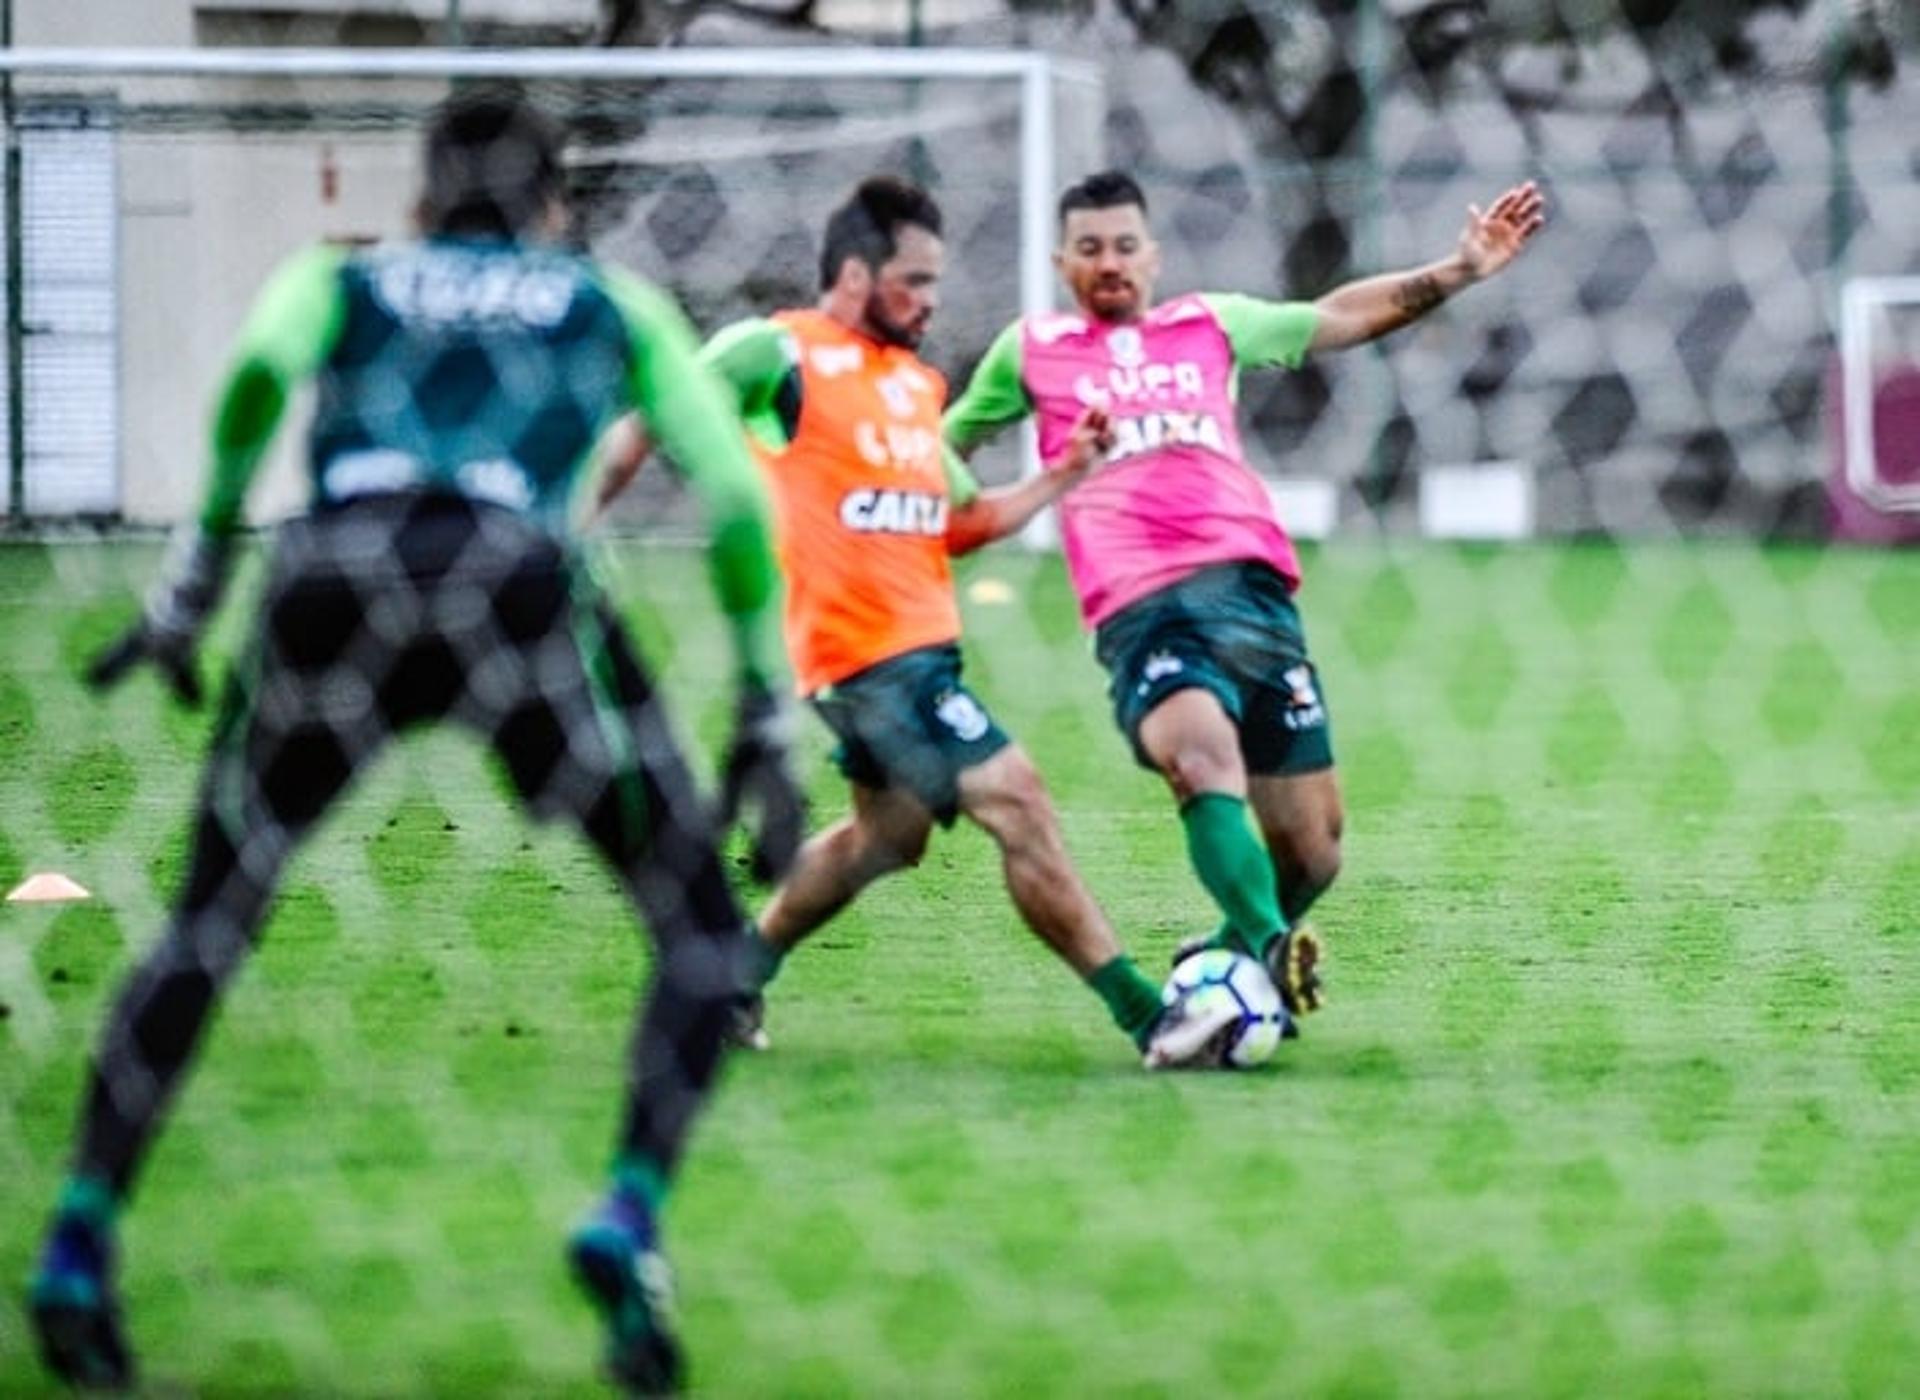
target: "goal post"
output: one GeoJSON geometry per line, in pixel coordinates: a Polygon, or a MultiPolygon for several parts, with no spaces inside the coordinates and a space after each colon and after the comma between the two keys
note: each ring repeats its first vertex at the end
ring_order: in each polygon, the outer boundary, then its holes
{"type": "MultiPolygon", "coordinates": [[[[246,300],[278,257],[316,239],[356,242],[403,235],[415,182],[420,117],[459,80],[516,80],[566,122],[584,241],[597,256],[632,267],[675,292],[702,330],[816,295],[817,235],[828,211],[861,176],[887,169],[921,180],[940,198],[948,220],[947,298],[926,353],[952,376],[965,372],[1007,320],[1054,304],[1052,206],[1060,184],[1100,164],[1105,96],[1096,66],[1033,51],[799,47],[635,50],[55,49],[0,51],[9,141],[27,175],[4,220],[20,246],[2,355],[20,386],[20,443],[7,436],[7,510],[17,519],[88,515],[161,525],[189,510],[207,398],[246,300]],[[75,183],[77,154],[92,162],[90,231],[53,218],[35,192],[75,183]],[[84,268],[99,285],[84,297],[71,285],[73,249],[103,248],[84,268]],[[85,326],[69,326],[51,310],[85,305],[85,326]]],[[[282,443],[258,517],[272,517],[298,504],[289,442],[282,443]]],[[[645,480],[626,525],[671,525],[675,514],[645,480]]],[[[983,477],[1000,480],[1028,466],[1012,445],[982,459],[983,477]]]]}

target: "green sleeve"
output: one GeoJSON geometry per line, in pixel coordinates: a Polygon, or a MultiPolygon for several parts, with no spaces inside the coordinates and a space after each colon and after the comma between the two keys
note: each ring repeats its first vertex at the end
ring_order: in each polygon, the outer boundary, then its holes
{"type": "Polygon", "coordinates": [[[1314,304],[1303,302],[1279,302],[1238,294],[1205,294],[1201,298],[1226,329],[1238,368],[1277,365],[1298,368],[1303,362],[1320,317],[1314,304]]]}
{"type": "Polygon", "coordinates": [[[943,422],[947,442],[963,456],[1002,428],[1025,417],[1034,409],[1021,378],[1021,324],[1015,321],[997,337],[974,372],[964,392],[948,409],[943,422]]]}
{"type": "Polygon", "coordinates": [[[943,446],[942,458],[951,506],[964,507],[978,497],[981,487],[967,465],[950,446],[943,446]]]}
{"type": "Polygon", "coordinates": [[[798,348],[790,331],[768,319],[751,318],[727,326],[715,334],[699,351],[699,360],[713,370],[736,397],[739,419],[755,437],[776,451],[787,444],[793,426],[781,416],[783,394],[797,392],[798,348]]]}
{"type": "Polygon", "coordinates": [[[244,323],[232,363],[216,401],[210,441],[211,472],[200,518],[201,528],[211,535],[228,535],[240,524],[246,493],[296,385],[320,369],[337,338],[344,320],[345,300],[339,271],[348,254],[340,247],[318,246],[294,255],[277,269],[260,291],[244,323]]]}
{"type": "MultiPolygon", "coordinates": [[[[735,393],[741,418],[755,437],[778,450],[791,438],[791,424],[783,417],[782,396],[797,391],[795,371],[799,352],[791,332],[769,319],[751,318],[722,328],[702,347],[699,357],[735,393]]],[[[979,495],[979,484],[963,460],[948,447],[943,450],[943,465],[951,503],[962,507],[979,495]]]]}
{"type": "Polygon", "coordinates": [[[739,421],[718,378],[698,362],[696,338],[682,311],[664,294],[619,269],[605,268],[603,285],[626,321],[632,341],[632,398],[651,435],[703,502],[710,532],[709,558],[712,581],[722,609],[734,623],[743,669],[753,678],[766,683],[780,672],[775,602],[778,576],[772,547],[771,512],[766,491],[738,427],[739,421]]]}

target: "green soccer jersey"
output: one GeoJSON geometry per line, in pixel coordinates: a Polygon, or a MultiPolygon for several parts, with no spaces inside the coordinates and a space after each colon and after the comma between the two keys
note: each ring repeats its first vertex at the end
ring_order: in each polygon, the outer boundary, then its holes
{"type": "Polygon", "coordinates": [[[748,668],[765,676],[774,669],[767,615],[776,584],[766,495],[711,375],[696,364],[694,333],[672,301],[637,278],[568,253],[501,240],[448,238],[406,243],[355,253],[322,246],[294,256],[268,281],[247,320],[212,425],[212,477],[201,516],[203,530],[224,535],[238,526],[245,494],[295,385],[312,378],[317,392],[308,456],[316,509],[373,493],[440,489],[505,506],[565,536],[572,498],[598,435],[619,414],[634,407],[703,501],[712,531],[715,586],[726,611],[741,624],[748,668]]]}

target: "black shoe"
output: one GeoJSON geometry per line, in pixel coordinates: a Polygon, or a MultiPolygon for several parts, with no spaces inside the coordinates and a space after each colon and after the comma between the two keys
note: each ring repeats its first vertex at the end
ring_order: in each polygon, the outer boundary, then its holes
{"type": "Polygon", "coordinates": [[[29,1310],[42,1361],[49,1370],[77,1389],[119,1390],[131,1387],[134,1377],[133,1357],[126,1343],[112,1281],[112,1242],[101,1229],[70,1215],[57,1220],[43,1252],[29,1292],[29,1310]]]}
{"type": "Polygon", "coordinates": [[[1324,1005],[1322,980],[1318,971],[1323,951],[1321,942],[1310,926],[1301,924],[1269,945],[1264,962],[1289,1014],[1295,1020],[1319,1010],[1324,1005]]]}
{"type": "Polygon", "coordinates": [[[1240,1006],[1229,996],[1202,997],[1197,1004],[1192,997],[1185,995],[1164,1008],[1154,1024],[1142,1057],[1147,1070],[1226,1068],[1226,1052],[1240,1024],[1240,1006]]]}
{"type": "Polygon", "coordinates": [[[605,1364],[611,1379],[630,1395],[667,1395],[680,1389],[685,1363],[672,1327],[672,1276],[664,1255],[657,1247],[650,1215],[636,1200],[617,1192],[609,1196],[569,1240],[568,1258],[576,1279],[601,1314],[607,1337],[605,1364]]]}

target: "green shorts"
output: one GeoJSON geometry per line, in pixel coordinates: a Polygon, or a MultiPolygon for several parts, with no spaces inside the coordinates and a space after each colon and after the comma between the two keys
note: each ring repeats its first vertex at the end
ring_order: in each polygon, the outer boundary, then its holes
{"type": "Polygon", "coordinates": [[[849,781],[874,789],[903,788],[927,806],[943,826],[951,826],[959,810],[959,774],[992,758],[1011,741],[980,702],[962,685],[959,647],[948,645],[917,649],[889,659],[815,693],[810,701],[839,741],[833,760],[849,781]]]}
{"type": "Polygon", "coordinates": [[[1109,673],[1115,719],[1142,766],[1155,768],[1140,744],[1139,729],[1146,715],[1174,692],[1198,687],[1215,695],[1236,724],[1248,772],[1264,776],[1296,775],[1330,768],[1334,763],[1326,706],[1316,669],[1308,656],[1303,628],[1283,577],[1263,564],[1238,563],[1208,568],[1134,602],[1099,626],[1095,639],[1096,656],[1109,673]]]}

